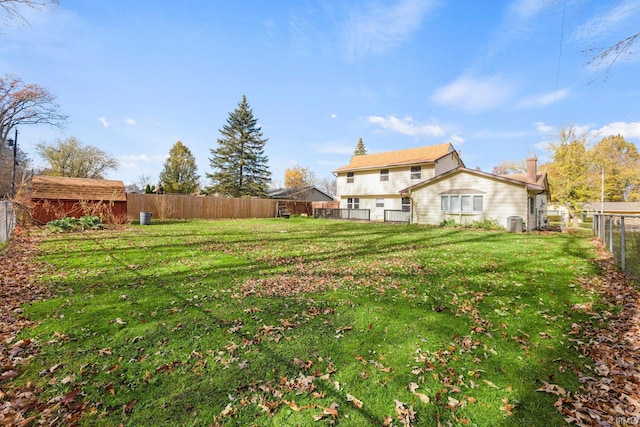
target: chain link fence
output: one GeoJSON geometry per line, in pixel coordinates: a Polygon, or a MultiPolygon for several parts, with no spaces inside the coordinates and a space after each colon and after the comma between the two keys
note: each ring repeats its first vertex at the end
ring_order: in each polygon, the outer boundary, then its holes
{"type": "Polygon", "coordinates": [[[607,247],[614,257],[621,269],[628,275],[634,278],[637,282],[640,281],[640,215],[618,215],[594,214],[593,231],[607,247]]]}
{"type": "Polygon", "coordinates": [[[5,243],[9,240],[11,233],[12,233],[16,223],[16,215],[14,207],[12,203],[7,201],[0,201],[0,243],[5,243]]]}

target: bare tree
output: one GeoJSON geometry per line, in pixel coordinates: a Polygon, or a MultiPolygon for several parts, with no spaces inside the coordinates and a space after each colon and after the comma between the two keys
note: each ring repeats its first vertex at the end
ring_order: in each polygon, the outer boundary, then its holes
{"type": "Polygon", "coordinates": [[[0,0],[0,11],[5,15],[0,22],[5,21],[3,22],[18,21],[27,24],[28,22],[21,9],[27,7],[38,10],[46,8],[52,8],[58,6],[58,0],[0,0]]]}
{"type": "Polygon", "coordinates": [[[35,84],[25,84],[20,78],[6,74],[4,78],[0,77],[0,144],[4,145],[11,134],[12,129],[20,125],[30,125],[45,124],[58,127],[62,127],[68,116],[58,113],[59,105],[54,102],[55,98],[47,89],[35,84]]]}
{"type": "Polygon", "coordinates": [[[588,65],[599,67],[606,66],[607,71],[618,61],[633,54],[632,48],[635,42],[640,39],[640,33],[636,33],[608,47],[600,49],[594,48],[588,49],[589,53],[593,55],[588,65]]]}

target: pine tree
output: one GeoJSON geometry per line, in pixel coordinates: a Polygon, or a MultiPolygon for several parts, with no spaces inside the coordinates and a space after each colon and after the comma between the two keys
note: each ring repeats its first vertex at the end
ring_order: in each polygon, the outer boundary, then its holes
{"type": "Polygon", "coordinates": [[[197,173],[197,168],[195,158],[189,149],[181,141],[177,141],[170,150],[169,157],[164,164],[164,168],[159,177],[161,183],[162,183],[166,193],[171,193],[190,194],[196,191],[199,187],[199,180],[200,176],[197,173]]]}
{"type": "Polygon", "coordinates": [[[253,196],[266,197],[271,174],[268,168],[268,158],[264,153],[264,145],[269,140],[264,137],[244,94],[242,100],[234,111],[230,113],[226,123],[220,131],[222,137],[217,140],[218,148],[209,150],[213,157],[209,159],[213,173],[206,173],[207,178],[211,179],[212,185],[208,187],[207,192],[236,197],[253,196]]]}
{"type": "Polygon", "coordinates": [[[362,138],[359,138],[359,139],[358,143],[354,152],[354,156],[365,155],[367,154],[367,151],[364,145],[362,138]]]}

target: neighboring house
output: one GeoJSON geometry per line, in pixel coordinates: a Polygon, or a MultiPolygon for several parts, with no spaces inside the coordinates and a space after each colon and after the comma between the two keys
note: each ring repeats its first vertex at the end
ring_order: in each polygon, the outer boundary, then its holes
{"type": "Polygon", "coordinates": [[[46,176],[33,176],[31,183],[31,199],[34,204],[33,213],[34,219],[43,223],[63,217],[80,217],[91,212],[86,212],[86,208],[90,206],[92,211],[109,212],[106,220],[116,218],[121,216],[125,217],[127,212],[127,201],[125,187],[122,181],[46,176]]]}
{"type": "Polygon", "coordinates": [[[519,231],[540,229],[546,226],[545,211],[550,199],[546,173],[541,174],[537,173],[537,158],[529,158],[527,162],[528,173],[515,175],[496,175],[461,167],[421,182],[402,190],[400,194],[411,199],[412,222],[425,224],[439,224],[447,220],[453,219],[459,224],[469,224],[475,221],[494,220],[511,231],[519,231]],[[522,224],[522,230],[513,228],[514,221],[518,224],[522,224]]]}
{"type": "Polygon", "coordinates": [[[546,174],[537,173],[537,158],[527,159],[527,173],[515,175],[496,175],[466,168],[455,149],[449,143],[425,147],[353,157],[349,165],[336,170],[340,207],[344,209],[370,209],[370,220],[385,220],[385,210],[400,210],[408,213],[409,220],[414,223],[440,225],[443,221],[454,219],[458,224],[466,224],[487,219],[494,220],[506,228],[515,231],[514,223],[523,230],[539,229],[546,225],[545,210],[550,199],[546,174]]]}
{"type": "Polygon", "coordinates": [[[401,190],[415,184],[464,166],[457,152],[450,143],[381,153],[353,156],[349,164],[333,171],[337,176],[337,192],[341,209],[370,209],[370,220],[379,221],[384,220],[385,210],[391,210],[408,212],[412,211],[410,197],[400,194],[401,190]]]}
{"type": "Polygon", "coordinates": [[[588,215],[598,214],[602,212],[607,215],[640,215],[640,202],[591,202],[583,204],[583,212],[588,215]]]}
{"type": "Polygon", "coordinates": [[[269,197],[277,199],[304,201],[319,202],[331,202],[335,199],[315,187],[309,186],[311,187],[297,188],[289,188],[273,189],[268,191],[269,197]]]}

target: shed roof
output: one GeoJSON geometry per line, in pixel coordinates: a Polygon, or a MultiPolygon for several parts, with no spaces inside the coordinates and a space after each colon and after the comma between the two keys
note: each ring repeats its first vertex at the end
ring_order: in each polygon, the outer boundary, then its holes
{"type": "MultiPolygon", "coordinates": [[[[640,214],[640,202],[604,202],[604,212],[611,213],[627,213],[640,214]]],[[[583,210],[591,212],[599,212],[602,208],[602,202],[589,202],[583,204],[583,210]]]]}
{"type": "Polygon", "coordinates": [[[73,200],[108,201],[126,201],[126,193],[124,185],[122,181],[114,180],[105,180],[81,178],[58,177],[52,176],[34,176],[31,183],[33,199],[73,200]]]}
{"type": "Polygon", "coordinates": [[[329,200],[334,200],[334,198],[322,191],[317,188],[312,186],[300,188],[282,188],[269,190],[268,193],[270,197],[278,199],[298,199],[302,197],[300,200],[304,200],[311,193],[315,193],[325,197],[329,200]]]}
{"type": "Polygon", "coordinates": [[[354,170],[416,164],[430,162],[434,162],[451,152],[455,150],[450,143],[445,143],[441,144],[400,150],[378,153],[362,155],[354,155],[348,165],[338,168],[333,172],[341,172],[354,170]]]}

